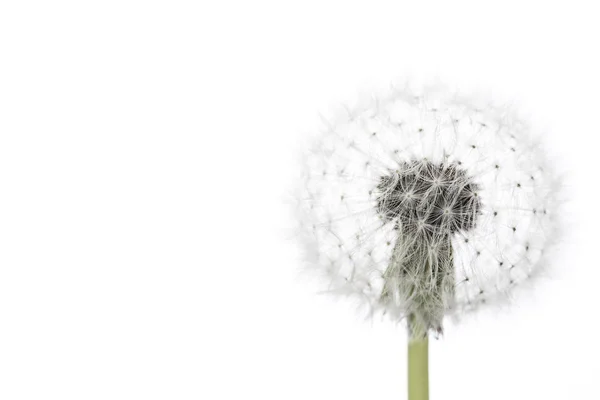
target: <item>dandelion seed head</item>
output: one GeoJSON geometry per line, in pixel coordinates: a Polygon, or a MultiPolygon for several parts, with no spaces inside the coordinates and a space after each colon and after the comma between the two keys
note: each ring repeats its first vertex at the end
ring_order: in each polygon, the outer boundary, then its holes
{"type": "Polygon", "coordinates": [[[557,210],[557,182],[538,143],[531,138],[529,125],[508,108],[452,93],[442,86],[415,91],[398,88],[364,102],[327,123],[306,156],[298,198],[297,211],[306,252],[312,256],[308,263],[327,277],[327,292],[354,297],[373,314],[380,312],[398,321],[416,317],[427,330],[441,331],[444,317],[477,309],[504,296],[537,273],[545,261],[544,249],[552,243],[556,225],[553,211],[557,210]]]}

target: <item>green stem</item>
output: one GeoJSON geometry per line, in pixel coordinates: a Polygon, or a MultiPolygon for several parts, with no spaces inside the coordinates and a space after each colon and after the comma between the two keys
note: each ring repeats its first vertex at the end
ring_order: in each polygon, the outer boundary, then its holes
{"type": "Polygon", "coordinates": [[[408,400],[429,400],[429,395],[428,359],[428,336],[423,337],[420,335],[410,336],[408,347],[408,400]]]}

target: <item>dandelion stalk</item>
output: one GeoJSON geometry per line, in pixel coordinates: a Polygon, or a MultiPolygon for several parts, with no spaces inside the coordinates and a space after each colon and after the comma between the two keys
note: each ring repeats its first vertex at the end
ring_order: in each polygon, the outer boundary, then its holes
{"type": "Polygon", "coordinates": [[[429,340],[427,336],[416,335],[418,336],[410,336],[408,344],[408,400],[429,400],[429,380],[428,357],[428,348],[429,340]]]}

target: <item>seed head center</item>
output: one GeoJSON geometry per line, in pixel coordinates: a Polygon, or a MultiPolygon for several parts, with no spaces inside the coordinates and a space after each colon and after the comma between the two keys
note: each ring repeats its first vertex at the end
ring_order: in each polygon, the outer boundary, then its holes
{"type": "Polygon", "coordinates": [[[434,234],[449,234],[461,231],[467,231],[475,227],[481,208],[481,200],[477,193],[479,187],[457,163],[445,163],[437,164],[427,161],[404,162],[398,168],[381,177],[378,185],[377,210],[386,220],[395,222],[397,228],[401,228],[406,232],[418,232],[424,230],[434,234]]]}

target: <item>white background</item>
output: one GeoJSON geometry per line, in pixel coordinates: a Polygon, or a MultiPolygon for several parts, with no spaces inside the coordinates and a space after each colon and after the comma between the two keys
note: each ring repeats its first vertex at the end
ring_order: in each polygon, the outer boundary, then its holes
{"type": "Polygon", "coordinates": [[[516,299],[510,311],[486,310],[458,325],[448,324],[446,336],[431,344],[431,399],[598,399],[598,316],[600,273],[598,258],[598,157],[600,70],[597,38],[600,34],[594,2],[567,1],[561,8],[549,1],[448,2],[352,1],[120,1],[2,1],[0,7],[0,399],[405,399],[406,336],[403,328],[380,322],[366,323],[357,318],[351,305],[315,295],[316,285],[298,277],[300,262],[288,234],[289,217],[282,201],[293,179],[293,166],[303,135],[319,127],[318,115],[366,88],[410,77],[438,77],[462,89],[482,89],[520,105],[545,135],[567,180],[569,233],[546,282],[516,299]]]}

